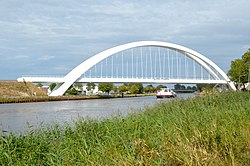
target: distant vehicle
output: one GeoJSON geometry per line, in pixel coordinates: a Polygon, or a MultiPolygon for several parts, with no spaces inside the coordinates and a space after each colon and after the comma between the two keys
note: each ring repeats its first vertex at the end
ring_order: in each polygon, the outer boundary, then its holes
{"type": "Polygon", "coordinates": [[[157,91],[156,97],[159,98],[175,98],[176,97],[176,93],[172,90],[168,88],[161,88],[161,89],[157,91]]]}

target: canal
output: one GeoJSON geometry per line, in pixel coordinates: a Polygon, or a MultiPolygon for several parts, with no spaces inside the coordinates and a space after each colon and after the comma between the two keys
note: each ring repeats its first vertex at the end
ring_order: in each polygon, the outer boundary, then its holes
{"type": "MultiPolygon", "coordinates": [[[[117,98],[109,99],[100,99],[86,100],[66,101],[48,102],[28,103],[6,104],[0,104],[0,130],[5,132],[12,131],[16,133],[26,131],[24,130],[33,129],[40,125],[49,125],[53,123],[62,124],[71,122],[79,118],[88,119],[98,119],[109,118],[113,116],[120,115],[125,116],[130,113],[142,111],[144,107],[148,107],[152,106],[157,103],[162,102],[168,102],[173,99],[158,99],[154,96],[148,96],[146,97],[117,98]]],[[[184,93],[182,94],[178,94],[178,98],[186,98],[196,96],[192,93],[184,93]]]]}

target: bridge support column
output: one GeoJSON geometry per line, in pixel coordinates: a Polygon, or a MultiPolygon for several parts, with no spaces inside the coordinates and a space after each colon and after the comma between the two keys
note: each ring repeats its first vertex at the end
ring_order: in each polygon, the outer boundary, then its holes
{"type": "Polygon", "coordinates": [[[229,81],[228,84],[234,92],[235,91],[237,90],[233,82],[231,81],[229,81]]]}

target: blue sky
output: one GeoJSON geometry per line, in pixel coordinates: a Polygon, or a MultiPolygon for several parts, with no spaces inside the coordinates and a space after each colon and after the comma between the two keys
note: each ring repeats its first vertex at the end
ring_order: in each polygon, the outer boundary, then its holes
{"type": "Polygon", "coordinates": [[[13,80],[22,75],[65,75],[74,67],[93,55],[111,47],[130,42],[144,40],[156,40],[176,43],[193,49],[203,54],[220,66],[226,72],[230,67],[231,61],[239,57],[250,48],[250,0],[239,0],[235,1],[229,0],[178,0],[174,1],[166,0],[155,0],[157,1],[141,0],[136,1],[130,0],[123,1],[99,0],[91,1],[83,0],[0,0],[0,80],[13,80]]]}

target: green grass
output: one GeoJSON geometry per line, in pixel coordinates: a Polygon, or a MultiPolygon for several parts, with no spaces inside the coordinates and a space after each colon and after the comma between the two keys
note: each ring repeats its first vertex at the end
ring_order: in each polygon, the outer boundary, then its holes
{"type": "Polygon", "coordinates": [[[0,164],[5,165],[250,165],[250,95],[247,91],[246,93],[227,93],[191,99],[174,101],[172,102],[159,104],[151,108],[145,108],[144,112],[130,115],[124,118],[120,116],[101,121],[89,120],[78,120],[72,125],[59,126],[55,124],[48,128],[41,126],[38,130],[27,132],[22,135],[9,134],[0,138],[0,164]]]}

